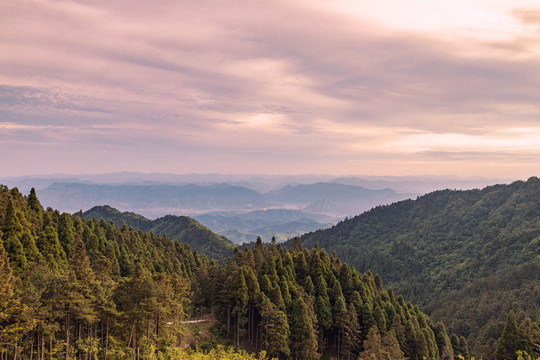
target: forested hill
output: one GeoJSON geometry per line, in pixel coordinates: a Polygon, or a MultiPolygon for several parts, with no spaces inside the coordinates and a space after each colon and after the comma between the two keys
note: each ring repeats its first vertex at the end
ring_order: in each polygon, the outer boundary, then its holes
{"type": "MultiPolygon", "coordinates": [[[[233,256],[222,264],[212,261],[185,245],[166,237],[96,219],[86,219],[42,207],[33,189],[28,196],[23,196],[18,190],[0,186],[0,358],[25,360],[34,359],[184,359],[188,358],[255,359],[242,352],[218,349],[203,357],[198,350],[186,352],[186,347],[211,348],[223,343],[258,353],[257,360],[267,360],[263,350],[271,357],[302,360],[320,359],[453,360],[471,358],[466,339],[446,332],[443,322],[433,323],[428,316],[402,296],[384,288],[381,277],[369,272],[362,274],[318,247],[308,250],[297,241],[290,251],[276,244],[263,245],[260,241],[241,251],[235,248],[233,256]],[[209,323],[202,331],[198,320],[189,325],[189,316],[203,316],[209,323]]],[[[495,354],[495,360],[517,359],[516,350],[524,350],[535,357],[539,355],[540,322],[526,318],[519,326],[511,311],[495,354]]]]}
{"type": "Polygon", "coordinates": [[[507,312],[513,309],[519,317],[529,316],[538,317],[540,300],[540,180],[534,177],[525,182],[520,181],[507,185],[490,186],[481,190],[455,191],[449,190],[437,191],[417,198],[379,207],[342,222],[331,228],[306,234],[300,238],[304,247],[311,247],[316,244],[330,252],[335,251],[340,258],[361,271],[370,270],[381,275],[394,290],[417,303],[437,320],[443,320],[450,330],[466,336],[475,351],[487,354],[494,349],[494,343],[503,327],[507,312]]]}
{"type": "Polygon", "coordinates": [[[192,218],[181,216],[168,215],[155,220],[151,220],[131,212],[121,212],[109,206],[97,206],[84,212],[83,216],[87,219],[97,218],[98,220],[113,221],[116,225],[121,225],[125,224],[137,230],[141,230],[145,232],[152,232],[158,235],[165,235],[179,242],[187,244],[196,250],[212,259],[216,259],[222,261],[231,255],[235,245],[229,240],[224,237],[214,233],[209,229],[192,218]]]}

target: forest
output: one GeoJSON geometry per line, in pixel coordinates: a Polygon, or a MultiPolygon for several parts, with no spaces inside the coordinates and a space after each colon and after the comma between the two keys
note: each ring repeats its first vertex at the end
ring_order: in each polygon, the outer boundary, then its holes
{"type": "MultiPolygon", "coordinates": [[[[504,327],[508,313],[512,310],[520,321],[528,317],[538,320],[540,313],[540,179],[533,177],[526,181],[519,181],[506,185],[497,185],[475,190],[439,190],[417,198],[379,207],[344,221],[333,227],[304,235],[301,239],[303,246],[311,247],[317,244],[328,251],[335,251],[342,260],[362,271],[370,271],[380,274],[388,285],[424,310],[436,321],[443,321],[449,331],[464,335],[474,353],[489,358],[496,348],[498,339],[504,327]]],[[[293,246],[291,241],[285,246],[293,246]]]]}
{"type": "MultiPolygon", "coordinates": [[[[85,219],[81,214],[71,215],[42,207],[33,189],[25,196],[16,189],[0,186],[0,359],[232,359],[444,359],[469,359],[474,356],[464,335],[448,333],[443,322],[434,322],[421,309],[390,289],[384,287],[382,277],[367,270],[361,273],[318,245],[306,249],[298,238],[288,248],[276,243],[264,244],[260,241],[242,249],[236,248],[230,258],[220,262],[210,259],[186,245],[167,237],[96,219],[85,219]],[[211,337],[194,345],[188,319],[211,319],[211,337]]],[[[537,359],[540,355],[540,323],[538,318],[518,317],[511,311],[506,314],[506,324],[500,333],[494,359],[537,359]]]]}

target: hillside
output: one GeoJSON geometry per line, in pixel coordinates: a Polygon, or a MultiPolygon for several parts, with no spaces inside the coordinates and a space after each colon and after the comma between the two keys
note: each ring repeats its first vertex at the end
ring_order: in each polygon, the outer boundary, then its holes
{"type": "Polygon", "coordinates": [[[466,336],[475,353],[491,354],[494,349],[494,343],[501,331],[508,311],[513,310],[522,318],[526,316],[538,317],[540,300],[540,201],[540,179],[531,177],[527,182],[520,181],[507,185],[490,186],[481,190],[455,191],[448,190],[438,191],[417,198],[379,207],[342,222],[331,228],[306,234],[300,238],[304,247],[311,247],[317,244],[329,252],[336,251],[337,255],[360,271],[372,271],[381,275],[394,290],[422,306],[436,320],[443,320],[450,330],[466,336]]]}
{"type": "Polygon", "coordinates": [[[200,210],[249,208],[254,204],[258,204],[264,201],[260,193],[243,187],[224,184],[200,185],[195,184],[179,185],[156,184],[146,185],[104,184],[70,183],[55,183],[38,192],[41,201],[48,206],[73,212],[82,209],[105,204],[118,208],[133,210],[140,209],[189,209],[200,210]]]}
{"type": "Polygon", "coordinates": [[[190,217],[169,215],[155,220],[151,220],[131,212],[121,212],[109,206],[97,206],[83,213],[85,219],[103,219],[107,221],[112,221],[116,224],[121,225],[125,224],[137,230],[141,230],[145,232],[152,232],[158,235],[165,235],[177,241],[188,245],[211,259],[216,259],[222,261],[231,255],[235,245],[227,239],[214,233],[206,227],[190,217]]]}
{"type": "Polygon", "coordinates": [[[400,194],[390,189],[375,190],[371,190],[358,186],[333,183],[318,182],[313,184],[288,185],[280,189],[269,192],[264,195],[268,203],[293,204],[301,206],[306,210],[317,213],[323,213],[343,216],[358,213],[364,211],[381,204],[388,204],[397,201],[409,198],[410,194],[400,194]]]}
{"type": "MultiPolygon", "coordinates": [[[[34,192],[24,198],[17,189],[0,188],[0,352],[12,358],[108,358],[137,358],[177,358],[186,338],[184,320],[188,315],[212,313],[217,322],[212,331],[227,342],[284,358],[313,359],[322,354],[329,356],[368,357],[379,351],[399,360],[403,357],[437,359],[454,351],[468,352],[466,344],[462,341],[453,346],[442,324],[435,325],[416,307],[383,288],[381,277],[357,272],[323,250],[295,248],[288,252],[280,246],[256,244],[253,250],[235,251],[233,257],[222,265],[200,256],[186,245],[161,236],[93,218],[88,220],[42,207],[34,192]]],[[[120,221],[121,217],[143,223],[144,219],[132,214],[120,214],[109,207],[92,210],[93,215],[110,212],[120,221]]],[[[159,223],[165,232],[181,222],[171,216],[159,223]]]]}
{"type": "Polygon", "coordinates": [[[195,219],[211,229],[215,232],[226,237],[232,241],[238,244],[255,241],[258,236],[265,242],[269,242],[273,236],[279,241],[284,241],[304,233],[328,227],[337,222],[336,218],[322,214],[311,213],[299,210],[285,209],[268,209],[266,210],[256,210],[245,213],[231,212],[212,212],[194,216],[195,219]]]}
{"type": "MultiPolygon", "coordinates": [[[[26,198],[18,190],[0,186],[0,353],[2,357],[26,360],[34,358],[166,359],[200,358],[248,358],[247,353],[223,349],[216,344],[225,344],[284,359],[340,359],[437,360],[470,359],[466,338],[448,334],[443,323],[437,323],[402,296],[384,288],[382,278],[369,272],[362,274],[318,247],[309,250],[302,247],[298,238],[291,250],[272,244],[264,245],[259,241],[241,250],[235,249],[233,256],[222,264],[207,259],[186,245],[166,237],[93,218],[89,220],[42,207],[33,190],[26,198]],[[213,350],[204,357],[201,352],[184,351],[191,346],[213,350]],[[197,324],[209,320],[213,323],[204,325],[204,334],[197,324]],[[200,316],[204,320],[185,321],[189,316],[200,316]]],[[[510,312],[497,349],[496,360],[515,359],[516,350],[524,350],[534,356],[538,355],[539,323],[527,318],[518,327],[514,313],[510,312]]],[[[128,218],[142,221],[139,217],[128,214],[128,218]]],[[[259,353],[255,358],[266,359],[266,355],[259,353]]]]}

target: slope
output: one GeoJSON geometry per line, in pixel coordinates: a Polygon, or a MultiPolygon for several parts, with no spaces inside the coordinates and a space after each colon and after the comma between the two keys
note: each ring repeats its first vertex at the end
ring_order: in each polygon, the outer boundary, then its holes
{"type": "Polygon", "coordinates": [[[367,210],[377,205],[389,203],[405,199],[410,198],[410,194],[400,194],[390,189],[374,190],[370,190],[359,186],[347,185],[336,183],[327,183],[321,182],[313,184],[288,185],[278,190],[272,191],[264,194],[266,201],[271,204],[293,204],[297,206],[305,207],[306,210],[315,212],[320,209],[320,204],[325,203],[329,214],[336,216],[343,216],[352,214],[367,210]]]}
{"type": "Polygon", "coordinates": [[[369,269],[381,275],[396,292],[419,304],[437,320],[443,320],[451,330],[466,336],[476,353],[488,354],[494,350],[494,343],[504,324],[506,313],[512,309],[520,316],[538,316],[540,300],[540,191],[540,180],[534,177],[525,182],[520,181],[507,185],[496,185],[480,190],[458,191],[437,191],[417,198],[377,208],[342,222],[331,228],[304,235],[301,239],[304,246],[311,247],[317,243],[329,251],[334,251],[345,261],[353,265],[361,272],[369,269]]]}
{"type": "Polygon", "coordinates": [[[222,236],[216,234],[209,229],[192,218],[181,216],[168,215],[155,220],[151,220],[131,212],[122,212],[107,205],[105,206],[97,206],[83,213],[84,217],[88,219],[95,218],[113,222],[118,225],[125,224],[137,230],[141,230],[145,232],[152,232],[158,235],[165,235],[179,242],[184,243],[196,250],[212,259],[216,259],[222,261],[231,255],[235,245],[230,241],[222,236]]]}
{"type": "Polygon", "coordinates": [[[263,201],[262,195],[255,191],[246,188],[224,184],[214,184],[205,186],[196,184],[178,185],[157,184],[147,185],[103,184],[69,183],[56,183],[38,192],[42,202],[48,206],[67,211],[76,211],[82,208],[88,208],[106,203],[112,206],[133,210],[138,209],[179,209],[208,210],[242,208],[248,208],[253,204],[258,204],[263,201]]]}

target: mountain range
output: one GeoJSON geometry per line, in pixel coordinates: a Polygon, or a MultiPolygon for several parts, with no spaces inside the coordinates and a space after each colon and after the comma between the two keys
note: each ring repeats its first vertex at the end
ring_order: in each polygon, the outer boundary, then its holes
{"type": "Polygon", "coordinates": [[[90,219],[95,218],[99,220],[103,219],[108,222],[111,221],[119,226],[126,225],[136,230],[140,230],[144,232],[152,232],[157,235],[164,235],[178,242],[186,244],[212,259],[216,259],[222,261],[228,257],[231,256],[235,245],[229,240],[216,234],[206,227],[195,220],[185,216],[179,216],[169,215],[153,220],[148,219],[140,215],[130,212],[121,212],[109,206],[97,206],[84,212],[83,215],[85,219],[90,219]]]}
{"type": "Polygon", "coordinates": [[[245,187],[223,183],[207,185],[192,184],[182,185],[154,184],[100,184],[78,183],[56,183],[36,192],[45,205],[65,211],[72,212],[97,206],[108,205],[119,210],[134,212],[152,218],[173,214],[187,215],[195,218],[212,230],[227,237],[236,243],[255,241],[258,236],[268,242],[273,237],[280,241],[312,231],[330,226],[345,216],[360,213],[380,204],[386,204],[411,197],[411,194],[401,194],[390,189],[372,190],[357,186],[334,183],[317,182],[313,184],[288,185],[277,190],[261,193],[245,187]]]}
{"type": "MultiPolygon", "coordinates": [[[[534,177],[526,181],[518,181],[508,185],[489,186],[481,190],[439,190],[417,198],[375,208],[362,214],[343,221],[332,227],[303,235],[301,241],[304,247],[310,248],[316,245],[333,252],[360,271],[370,270],[381,275],[391,288],[422,306],[436,321],[441,320],[448,326],[449,330],[466,336],[475,353],[493,353],[498,334],[503,328],[507,313],[512,310],[522,318],[526,316],[537,317],[540,312],[540,194],[540,180],[534,177]]],[[[286,245],[294,246],[290,240],[286,245]]]]}

